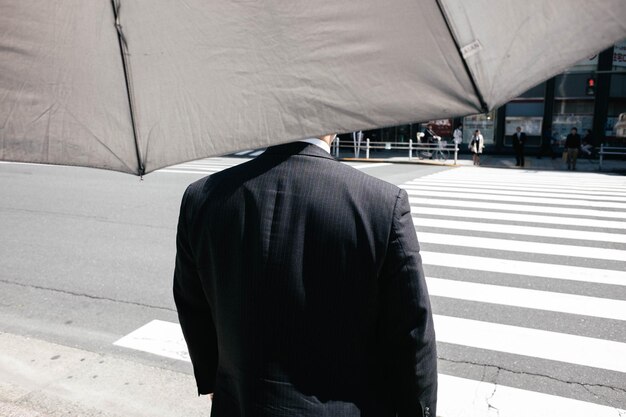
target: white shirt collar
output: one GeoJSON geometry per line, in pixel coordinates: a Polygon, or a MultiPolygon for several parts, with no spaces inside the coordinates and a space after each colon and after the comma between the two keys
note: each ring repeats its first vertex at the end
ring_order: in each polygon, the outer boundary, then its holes
{"type": "Polygon", "coordinates": [[[331,152],[330,146],[324,141],[318,138],[311,138],[307,139],[303,139],[299,141],[302,142],[306,142],[317,146],[324,150],[330,154],[331,152]]]}

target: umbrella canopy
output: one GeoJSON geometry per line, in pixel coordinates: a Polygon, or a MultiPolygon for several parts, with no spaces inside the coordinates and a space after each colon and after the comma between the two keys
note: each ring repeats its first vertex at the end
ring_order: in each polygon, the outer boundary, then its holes
{"type": "Polygon", "coordinates": [[[148,0],[0,0],[0,160],[88,166],[141,174],[176,163],[333,132],[340,133],[483,112],[504,103],[529,88],[626,37],[626,9],[622,0],[471,0],[387,0],[361,0],[357,2],[282,0],[186,0],[182,1],[148,0]]]}

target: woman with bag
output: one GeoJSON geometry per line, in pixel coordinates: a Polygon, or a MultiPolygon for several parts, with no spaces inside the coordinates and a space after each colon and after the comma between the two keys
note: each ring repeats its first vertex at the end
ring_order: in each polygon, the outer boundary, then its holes
{"type": "Polygon", "coordinates": [[[482,135],[479,130],[475,130],[469,145],[469,149],[473,155],[473,164],[480,167],[480,155],[484,148],[484,140],[482,135]]]}

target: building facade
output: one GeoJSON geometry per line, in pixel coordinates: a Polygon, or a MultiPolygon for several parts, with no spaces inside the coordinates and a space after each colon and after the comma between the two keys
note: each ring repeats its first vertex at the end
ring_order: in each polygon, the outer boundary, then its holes
{"type": "MultiPolygon", "coordinates": [[[[462,122],[464,129],[464,143],[468,143],[473,131],[479,128],[484,138],[487,150],[497,153],[507,153],[512,151],[510,138],[517,126],[521,126],[528,136],[527,153],[540,153],[548,147],[551,136],[562,141],[574,126],[583,137],[590,130],[595,147],[603,143],[618,144],[626,147],[626,40],[572,67],[566,71],[532,88],[513,100],[486,114],[473,115],[462,118],[429,121],[435,125],[435,131],[444,138],[449,139],[455,127],[462,122]]],[[[372,141],[395,142],[406,142],[424,129],[426,122],[392,127],[364,132],[364,136],[372,141]]]]}

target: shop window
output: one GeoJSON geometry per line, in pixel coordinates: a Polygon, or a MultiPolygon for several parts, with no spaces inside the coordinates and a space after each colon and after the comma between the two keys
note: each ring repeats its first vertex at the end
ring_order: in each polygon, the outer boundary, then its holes
{"type": "Polygon", "coordinates": [[[588,72],[583,72],[581,73],[567,73],[557,76],[555,82],[555,96],[557,99],[562,98],[587,98],[587,80],[594,77],[594,73],[588,72]]]}
{"type": "Polygon", "coordinates": [[[511,137],[516,131],[517,127],[521,127],[528,137],[527,142],[527,146],[539,146],[543,119],[544,105],[543,100],[534,100],[532,101],[519,101],[511,102],[506,105],[505,135],[504,142],[504,146],[511,146],[511,137]]]}
{"type": "Polygon", "coordinates": [[[564,140],[574,126],[581,135],[588,129],[592,129],[593,123],[593,119],[594,105],[593,100],[579,100],[573,99],[571,100],[556,100],[552,124],[553,134],[556,134],[560,140],[564,140]]]}
{"type": "Polygon", "coordinates": [[[464,117],[463,122],[463,139],[464,143],[469,143],[475,130],[480,130],[484,140],[485,144],[495,144],[495,122],[496,112],[494,111],[488,113],[464,117]]]}

